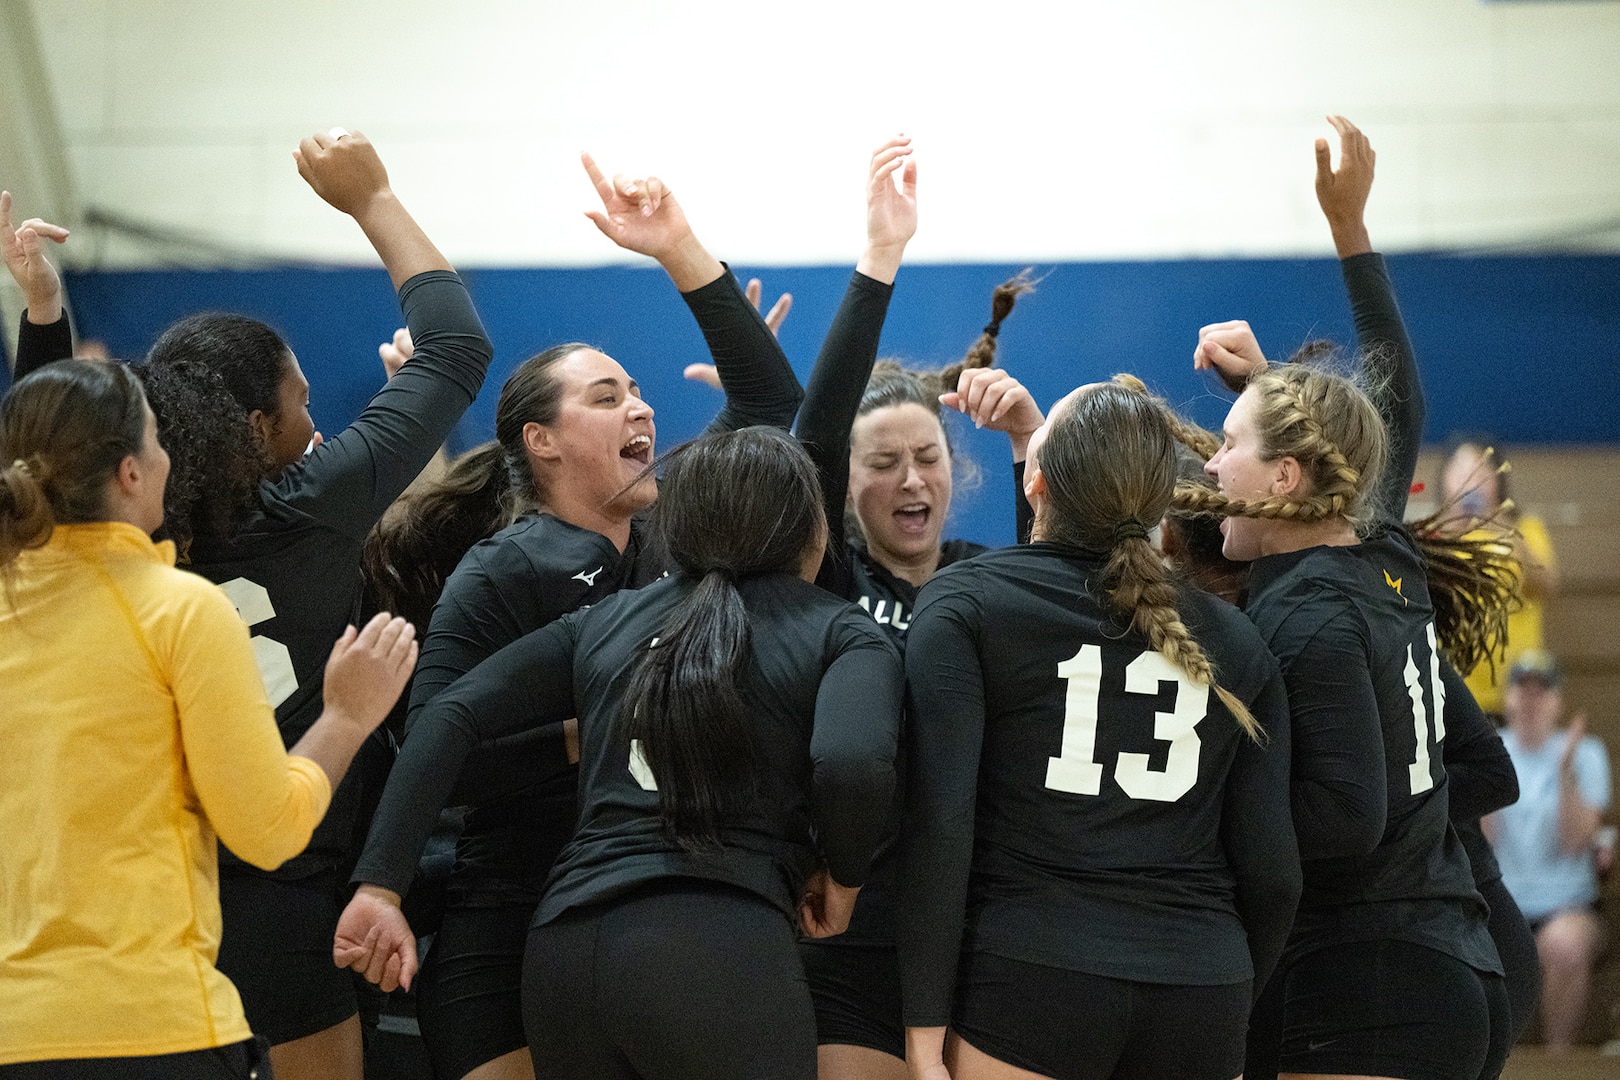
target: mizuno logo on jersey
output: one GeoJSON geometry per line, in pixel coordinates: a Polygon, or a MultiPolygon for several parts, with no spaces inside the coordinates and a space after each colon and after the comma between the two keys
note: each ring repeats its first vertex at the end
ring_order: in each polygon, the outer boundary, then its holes
{"type": "Polygon", "coordinates": [[[1403,606],[1409,603],[1402,592],[1403,578],[1392,578],[1386,568],[1383,572],[1386,584],[1390,587],[1403,599],[1403,606]]]}
{"type": "Polygon", "coordinates": [[[579,580],[585,583],[588,587],[593,586],[595,578],[600,574],[604,567],[600,566],[589,573],[581,572],[573,575],[573,579],[579,580]]]}

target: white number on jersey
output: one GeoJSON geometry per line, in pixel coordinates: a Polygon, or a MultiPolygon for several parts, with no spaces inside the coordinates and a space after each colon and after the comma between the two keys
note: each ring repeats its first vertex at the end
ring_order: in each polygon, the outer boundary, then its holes
{"type": "MultiPolygon", "coordinates": [[[[1414,795],[1430,790],[1433,786],[1429,737],[1428,713],[1424,703],[1423,673],[1416,663],[1414,651],[1415,643],[1409,643],[1403,673],[1408,694],[1412,707],[1415,742],[1415,756],[1409,767],[1410,793],[1414,795]]],[[[1436,751],[1445,736],[1444,713],[1445,691],[1440,672],[1440,662],[1434,625],[1431,621],[1426,627],[1426,637],[1429,655],[1428,673],[1434,706],[1434,740],[1436,751]]]]}
{"type": "Polygon", "coordinates": [[[630,744],[629,771],[643,791],[657,791],[658,787],[650,765],[647,761],[641,741],[637,739],[631,739],[630,744]]]}
{"type": "MultiPolygon", "coordinates": [[[[1149,769],[1149,754],[1120,752],[1115,768],[1115,780],[1130,798],[1175,802],[1195,784],[1201,744],[1194,728],[1207,715],[1209,687],[1192,684],[1183,672],[1156,651],[1139,654],[1125,669],[1125,693],[1157,696],[1164,681],[1174,684],[1174,702],[1171,712],[1156,712],[1154,738],[1170,744],[1164,771],[1149,769]]],[[[1104,766],[1095,761],[1102,669],[1102,651],[1099,645],[1087,644],[1073,657],[1058,665],[1057,673],[1067,684],[1061,756],[1049,758],[1046,788],[1083,795],[1099,795],[1104,766]]]]}
{"type": "MultiPolygon", "coordinates": [[[[251,643],[257,664],[271,707],[278,707],[299,687],[289,650],[284,644],[261,635],[253,635],[251,643]]],[[[218,586],[236,608],[244,623],[250,628],[275,617],[275,612],[267,590],[262,586],[245,578],[237,577],[218,586]]]]}

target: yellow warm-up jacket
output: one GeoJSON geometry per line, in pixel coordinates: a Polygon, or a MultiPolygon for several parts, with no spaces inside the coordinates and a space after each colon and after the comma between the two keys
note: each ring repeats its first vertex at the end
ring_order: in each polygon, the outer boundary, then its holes
{"type": "Polygon", "coordinates": [[[181,1053],[238,1042],[250,1036],[236,989],[214,966],[221,934],[216,841],[265,869],[301,851],[331,798],[328,778],[314,762],[286,754],[251,651],[247,631],[229,600],[209,581],[174,568],[175,549],[122,522],[58,526],[45,547],[19,555],[0,591],[0,1062],[181,1053]]]}

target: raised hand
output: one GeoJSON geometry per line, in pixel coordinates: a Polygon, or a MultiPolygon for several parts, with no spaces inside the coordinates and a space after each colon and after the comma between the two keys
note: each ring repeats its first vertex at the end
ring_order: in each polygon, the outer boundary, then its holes
{"type": "Polygon", "coordinates": [[[610,183],[589,153],[582,153],[581,160],[603,204],[603,209],[584,212],[605,236],[621,247],[656,258],[682,293],[691,292],[719,278],[726,270],[698,241],[672,192],[656,176],[638,180],[618,173],[610,183]]]}
{"type": "Polygon", "coordinates": [[[388,378],[393,378],[414,355],[414,344],[408,328],[402,327],[396,330],[392,340],[379,345],[378,352],[388,378]]]}
{"type": "Polygon", "coordinates": [[[1240,393],[1252,374],[1265,369],[1268,363],[1249,324],[1242,319],[1203,326],[1199,332],[1199,341],[1194,354],[1194,368],[1199,371],[1214,370],[1229,389],[1240,393]]]}
{"type": "Polygon", "coordinates": [[[293,154],[300,174],[322,199],[343,213],[358,217],[380,196],[391,194],[387,172],[375,149],[362,133],[335,128],[331,132],[314,134],[302,140],[293,154]]]}
{"type": "Polygon", "coordinates": [[[11,215],[12,199],[10,192],[0,191],[0,252],[9,271],[27,299],[29,321],[45,326],[58,321],[62,314],[62,292],[61,281],[56,269],[45,255],[41,239],[47,239],[59,244],[66,242],[70,230],[33,217],[14,228],[11,215]]]}
{"type": "Polygon", "coordinates": [[[403,618],[392,618],[386,613],[378,613],[360,631],[351,625],[334,646],[325,669],[323,694],[327,712],[336,713],[369,733],[386,718],[415,667],[418,655],[414,626],[403,618]]]}
{"type": "Polygon", "coordinates": [[[893,282],[902,258],[905,247],[916,231],[917,221],[916,180],[917,170],[908,136],[896,135],[874,151],[869,168],[867,191],[867,248],[857,265],[857,270],[869,277],[888,283],[893,282]]]}
{"type": "Polygon", "coordinates": [[[392,891],[368,884],[362,884],[341,915],[334,937],[333,958],[337,967],[354,969],[386,993],[400,986],[408,990],[418,966],[414,935],[400,909],[400,898],[392,891]]]}
{"type": "Polygon", "coordinates": [[[656,176],[639,179],[617,173],[610,182],[589,153],[582,153],[581,161],[603,204],[602,210],[586,210],[586,215],[602,233],[619,246],[663,261],[684,241],[692,236],[692,229],[672,192],[656,176]]]}
{"type": "MultiPolygon", "coordinates": [[[[773,334],[779,336],[779,330],[792,307],[793,298],[790,293],[783,293],[764,316],[764,321],[773,334]]],[[[756,310],[761,310],[762,300],[762,284],[759,278],[751,278],[744,289],[745,296],[752,304],[756,310]]]]}
{"type": "Polygon", "coordinates": [[[1015,461],[1025,460],[1030,436],[1044,423],[1044,416],[1028,390],[1015,378],[1000,368],[969,368],[962,372],[955,391],[945,393],[940,396],[941,405],[958,410],[972,419],[976,427],[1006,432],[1012,442],[1015,461]]]}
{"type": "Polygon", "coordinates": [[[1315,139],[1316,173],[1315,188],[1319,203],[1329,223],[1339,257],[1344,258],[1373,251],[1363,217],[1373,180],[1376,155],[1365,135],[1343,116],[1329,115],[1327,119],[1340,136],[1340,161],[1338,170],[1331,168],[1331,157],[1328,139],[1315,139]]]}

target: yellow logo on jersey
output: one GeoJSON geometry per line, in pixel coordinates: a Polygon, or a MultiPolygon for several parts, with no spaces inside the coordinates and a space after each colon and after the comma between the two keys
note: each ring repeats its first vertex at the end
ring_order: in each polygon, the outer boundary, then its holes
{"type": "Polygon", "coordinates": [[[1403,599],[1403,606],[1409,604],[1409,602],[1402,592],[1403,578],[1392,578],[1387,569],[1383,571],[1386,583],[1403,599]]]}

